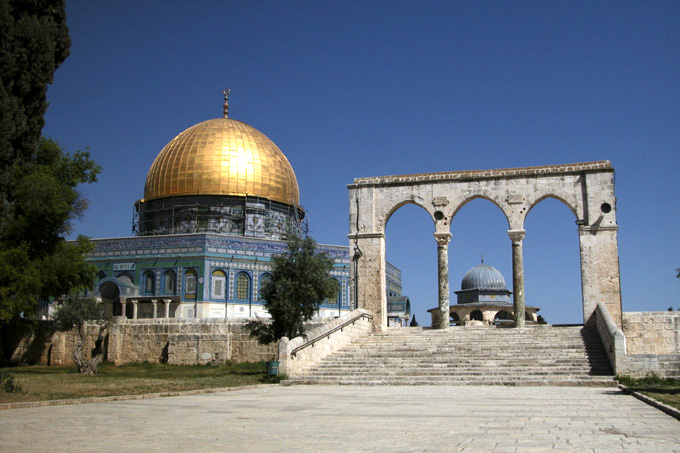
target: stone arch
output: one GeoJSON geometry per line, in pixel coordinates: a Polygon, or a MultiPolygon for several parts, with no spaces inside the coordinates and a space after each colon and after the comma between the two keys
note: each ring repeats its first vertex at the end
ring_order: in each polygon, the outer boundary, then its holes
{"type": "Polygon", "coordinates": [[[494,324],[501,325],[513,320],[513,314],[505,310],[501,310],[497,312],[496,312],[493,317],[494,324]]]}
{"type": "Polygon", "coordinates": [[[353,298],[360,307],[372,311],[375,329],[381,330],[386,327],[385,260],[385,228],[387,220],[401,206],[409,202],[423,207],[434,219],[438,254],[439,306],[434,316],[438,321],[434,327],[447,328],[449,323],[448,266],[448,247],[451,216],[464,204],[475,198],[485,198],[498,206],[508,219],[513,261],[514,325],[521,327],[525,323],[522,241],[525,235],[524,220],[530,208],[544,198],[553,197],[564,201],[578,217],[584,323],[592,322],[592,315],[599,301],[606,305],[619,327],[622,325],[618,259],[616,214],[614,188],[614,169],[608,161],[573,164],[492,170],[449,172],[364,178],[358,178],[348,187],[350,200],[350,246],[352,256],[351,271],[354,276],[353,298]]]}
{"type": "Polygon", "coordinates": [[[420,198],[421,199],[414,199],[402,200],[401,202],[397,203],[388,209],[384,216],[384,222],[382,222],[382,232],[385,233],[387,224],[394,213],[395,213],[401,208],[407,205],[413,205],[423,209],[430,217],[434,225],[436,225],[435,214],[437,211],[428,206],[424,199],[420,198]]]}
{"type": "Polygon", "coordinates": [[[472,311],[469,316],[471,321],[478,321],[482,322],[484,319],[482,311],[478,309],[476,309],[472,311]]]}
{"type": "Polygon", "coordinates": [[[553,322],[576,324],[584,320],[583,305],[578,303],[582,299],[579,242],[579,217],[571,205],[563,199],[551,194],[536,198],[526,216],[524,224],[528,240],[523,248],[525,267],[525,277],[528,297],[533,301],[539,300],[543,315],[553,322]],[[560,294],[562,300],[575,303],[559,303],[551,296],[556,293],[560,294]]]}
{"type": "Polygon", "coordinates": [[[522,225],[526,219],[531,211],[539,204],[543,201],[547,199],[554,199],[560,202],[565,205],[574,216],[576,220],[580,219],[579,215],[582,215],[582,210],[577,206],[573,205],[563,197],[557,195],[552,193],[547,194],[543,194],[537,197],[535,200],[531,201],[527,210],[524,214],[522,225]]]}
{"type": "Polygon", "coordinates": [[[120,299],[121,294],[125,294],[125,287],[121,288],[118,280],[114,278],[105,278],[99,281],[97,289],[97,293],[101,298],[105,315],[108,319],[113,316],[122,316],[122,306],[120,299]]]}
{"type": "Polygon", "coordinates": [[[466,206],[471,202],[478,199],[485,200],[489,202],[493,205],[500,210],[508,224],[508,228],[510,228],[510,221],[508,212],[504,209],[506,205],[493,198],[486,193],[484,194],[477,194],[471,195],[466,198],[456,206],[450,217],[452,221],[459,212],[466,206]]]}

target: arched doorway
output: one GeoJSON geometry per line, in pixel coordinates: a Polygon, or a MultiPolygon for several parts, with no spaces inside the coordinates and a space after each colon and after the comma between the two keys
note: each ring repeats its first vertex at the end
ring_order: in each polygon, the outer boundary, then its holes
{"type": "Polygon", "coordinates": [[[105,281],[99,287],[99,293],[102,299],[105,315],[105,317],[110,318],[113,316],[122,316],[122,305],[119,300],[120,292],[117,284],[112,281],[105,281]]]}

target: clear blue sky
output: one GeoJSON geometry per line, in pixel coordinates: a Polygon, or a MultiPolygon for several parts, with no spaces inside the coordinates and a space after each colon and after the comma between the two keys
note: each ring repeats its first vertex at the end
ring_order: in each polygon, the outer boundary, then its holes
{"type": "MultiPolygon", "coordinates": [[[[348,185],[355,177],[544,165],[609,159],[615,167],[623,305],[625,311],[680,309],[680,281],[673,272],[680,264],[680,190],[680,1],[314,1],[70,1],[66,3],[72,42],[71,55],[56,73],[48,92],[49,107],[44,131],[70,151],[88,148],[103,170],[98,183],[83,189],[92,204],[83,221],[75,224],[76,232],[97,238],[129,236],[134,202],[142,196],[147,171],[158,152],[178,133],[199,122],[221,116],[223,88],[231,87],[230,116],[255,126],[277,144],[294,166],[313,235],[319,243],[348,244],[348,185]]],[[[570,210],[555,200],[545,200],[528,215],[524,244],[526,303],[543,307],[542,314],[550,322],[582,322],[577,226],[570,210]]],[[[408,206],[397,212],[387,225],[387,258],[403,270],[404,292],[410,296],[420,324],[431,324],[425,309],[437,306],[436,251],[432,224],[423,211],[408,206]]],[[[452,222],[453,238],[449,253],[452,297],[466,271],[479,263],[479,255],[503,273],[511,290],[511,246],[504,217],[493,204],[478,199],[462,209],[452,222]]]]}

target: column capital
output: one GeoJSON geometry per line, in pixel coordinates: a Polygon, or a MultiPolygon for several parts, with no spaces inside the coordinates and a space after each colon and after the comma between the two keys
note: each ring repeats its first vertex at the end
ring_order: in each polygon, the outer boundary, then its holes
{"type": "Polygon", "coordinates": [[[525,237],[526,231],[522,229],[523,230],[508,230],[508,234],[510,238],[513,243],[521,242],[525,237]]]}
{"type": "Polygon", "coordinates": [[[452,236],[453,235],[449,232],[435,232],[434,235],[435,239],[437,242],[438,246],[442,247],[444,246],[448,246],[450,240],[452,236]]]}

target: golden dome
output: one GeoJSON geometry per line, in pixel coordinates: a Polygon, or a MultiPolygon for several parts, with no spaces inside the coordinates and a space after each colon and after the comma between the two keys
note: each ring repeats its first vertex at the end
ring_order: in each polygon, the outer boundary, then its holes
{"type": "Polygon", "coordinates": [[[286,157],[272,141],[256,129],[242,122],[227,118],[218,118],[197,124],[182,132],[163,148],[151,166],[147,176],[144,192],[144,201],[180,195],[223,195],[256,196],[291,205],[299,205],[299,189],[293,169],[286,157]]]}

